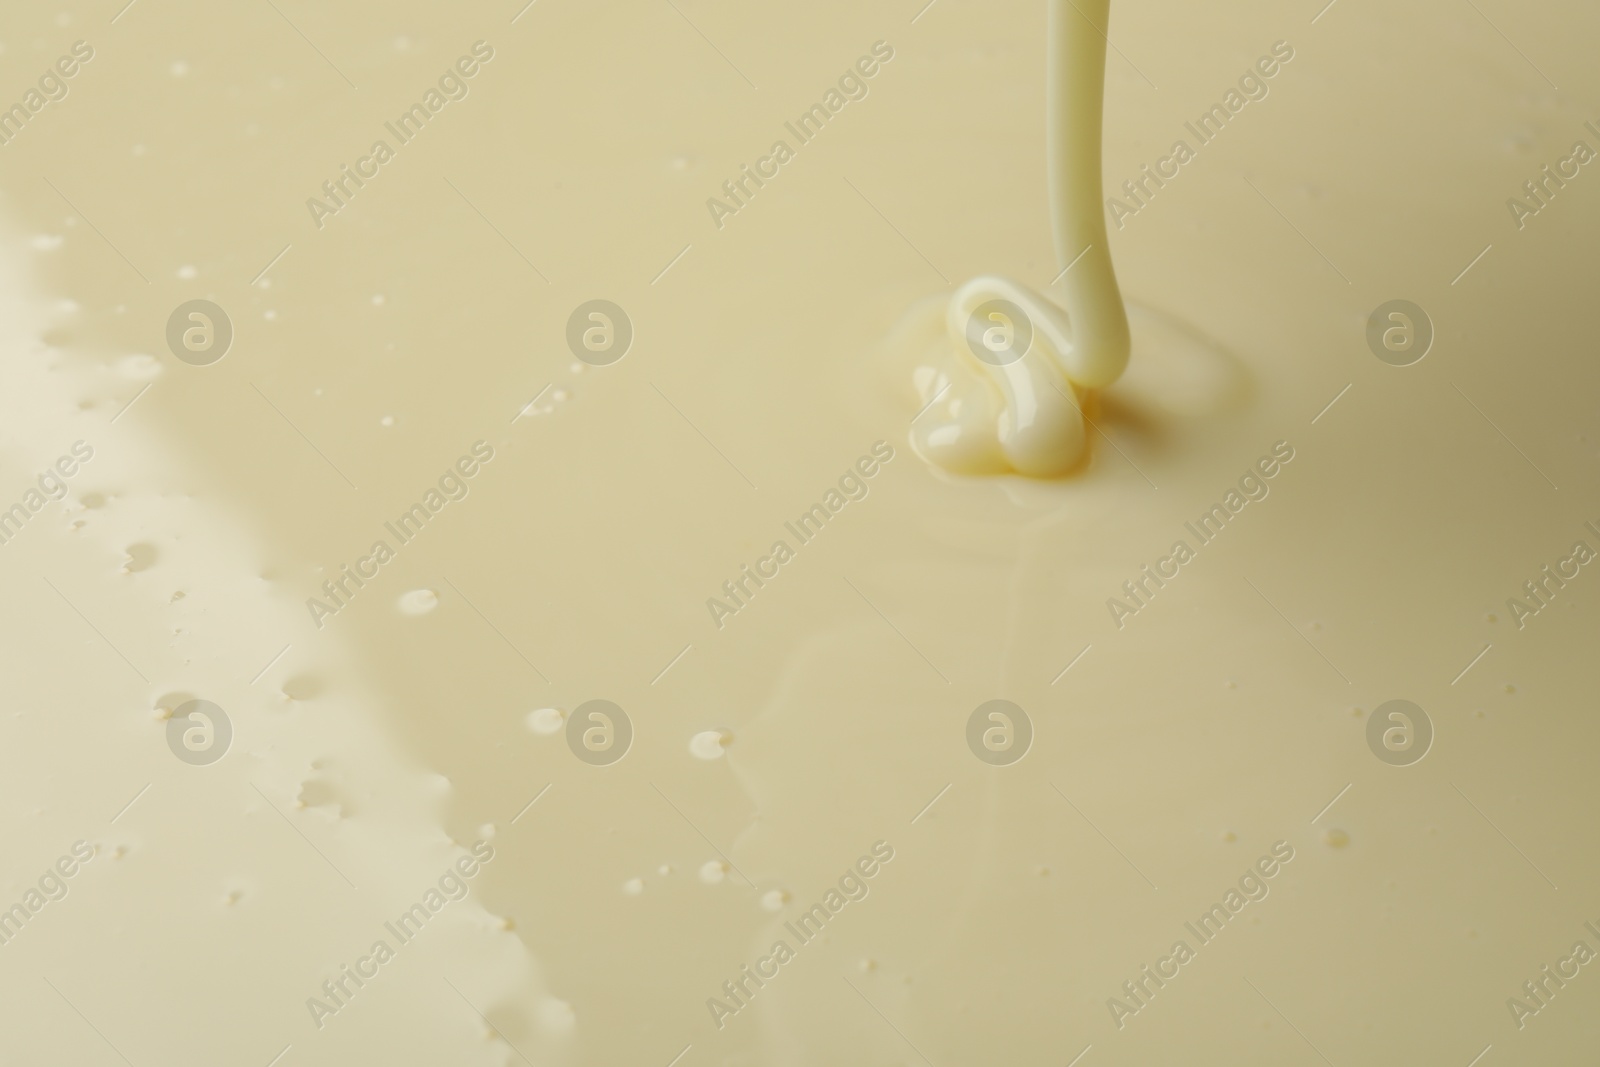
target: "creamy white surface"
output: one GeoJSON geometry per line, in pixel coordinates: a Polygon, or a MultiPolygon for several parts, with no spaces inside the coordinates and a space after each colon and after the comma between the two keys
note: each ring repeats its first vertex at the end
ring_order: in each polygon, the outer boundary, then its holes
{"type": "Polygon", "coordinates": [[[1574,3],[1530,13],[1484,6],[1557,91],[1471,7],[1122,6],[1106,71],[1105,194],[1168,149],[1276,40],[1297,55],[1253,102],[1124,228],[1109,230],[1133,316],[1134,357],[1117,383],[1094,391],[1083,464],[1065,479],[951,478],[915,457],[908,367],[885,343],[906,309],[931,296],[939,316],[965,278],[1010,276],[1070,308],[1053,247],[1042,131],[1047,97],[1044,6],[512,5],[5,11],[0,18],[8,101],[80,38],[96,51],[61,101],[4,147],[4,502],[79,438],[96,456],[0,553],[6,667],[1,900],[16,900],[77,839],[96,855],[0,954],[11,1007],[0,1063],[1565,1063],[1600,1039],[1589,965],[1520,1031],[1505,1002],[1600,919],[1590,650],[1596,617],[1589,567],[1520,630],[1506,611],[1525,583],[1597,524],[1595,369],[1585,357],[1597,212],[1586,169],[1519,231],[1504,202],[1581,137],[1599,98],[1586,48],[1600,26],[1574,3]],[[453,903],[319,1031],[304,1002],[481,837],[496,856],[453,903]],[[1296,854],[1270,890],[1119,1031],[1106,1009],[1145,966],[1280,839],[1296,854]],[[496,457],[320,631],[304,603],[479,439],[496,457]],[[895,848],[857,901],[719,1031],[705,1008],[876,840],[895,848]],[[304,205],[479,39],[496,55],[411,143],[318,230],[304,205]],[[718,230],[704,204],[881,39],[895,50],[855,99],[718,230]],[[705,604],[879,441],[897,455],[720,630],[705,604]],[[1120,630],[1106,604],[1281,440],[1295,457],[1120,630]],[[605,697],[628,709],[634,749],[611,767],[581,764],[539,711],[605,697]],[[1427,308],[1438,333],[1428,358],[1407,369],[1380,364],[1365,347],[1365,317],[1383,301],[1410,298],[1427,308]],[[183,693],[226,708],[234,747],[208,768],[179,763],[155,710],[183,693]],[[208,296],[229,310],[234,349],[214,367],[187,367],[165,350],[163,327],[174,306],[208,296]],[[998,696],[1027,708],[1037,730],[1019,764],[986,767],[965,747],[967,717],[998,696]],[[1409,769],[1373,757],[1363,714],[1397,696],[1427,709],[1434,750],[1409,769]],[[575,363],[567,317],[597,296],[626,307],[636,330],[628,355],[608,368],[575,363]],[[1141,322],[1188,355],[1138,359],[1141,322]],[[691,748],[699,734],[728,738],[718,759],[691,748]],[[432,590],[432,609],[411,614],[401,599],[432,590]]]}

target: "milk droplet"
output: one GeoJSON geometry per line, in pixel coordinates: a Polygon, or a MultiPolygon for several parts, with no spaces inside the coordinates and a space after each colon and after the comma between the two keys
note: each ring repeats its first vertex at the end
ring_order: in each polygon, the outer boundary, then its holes
{"type": "Polygon", "coordinates": [[[689,750],[696,758],[709,761],[721,758],[724,754],[727,745],[731,743],[731,734],[717,729],[698,733],[692,737],[689,743],[689,750]]]}
{"type": "Polygon", "coordinates": [[[575,1025],[575,1012],[569,1002],[556,998],[546,998],[540,1002],[537,1008],[538,1023],[549,1033],[563,1035],[571,1032],[575,1025]]]}
{"type": "Polygon", "coordinates": [[[626,881],[622,887],[624,893],[631,896],[637,896],[643,893],[644,885],[642,879],[635,877],[626,881]]]}
{"type": "Polygon", "coordinates": [[[298,674],[284,680],[281,689],[284,696],[290,700],[300,702],[313,700],[322,692],[324,687],[322,681],[315,674],[298,674]]]}
{"type": "Polygon", "coordinates": [[[123,563],[122,570],[127,573],[135,573],[148,569],[155,563],[158,554],[154,546],[142,543],[129,546],[125,551],[125,559],[123,563]]]}
{"type": "Polygon", "coordinates": [[[190,69],[189,64],[185,61],[180,60],[172,63],[169,68],[171,75],[175,77],[183,77],[187,75],[190,69]]]}
{"type": "Polygon", "coordinates": [[[379,421],[381,426],[388,427],[392,427],[396,421],[392,415],[386,415],[381,417],[379,421]]]}
{"type": "Polygon", "coordinates": [[[725,878],[729,867],[725,862],[718,860],[711,860],[702,865],[699,872],[699,877],[702,882],[708,885],[720,884],[725,878]]]}
{"type": "Polygon", "coordinates": [[[780,888],[766,891],[761,898],[761,906],[766,910],[772,912],[779,912],[790,899],[790,894],[780,888]]]}
{"type": "Polygon", "coordinates": [[[160,374],[161,366],[158,360],[149,354],[135,353],[124,357],[117,362],[118,371],[125,377],[137,380],[143,380],[152,379],[160,374]]]}
{"type": "Polygon", "coordinates": [[[561,708],[547,707],[530,712],[526,717],[526,724],[529,730],[537,734],[546,736],[558,733],[562,730],[565,718],[565,713],[561,708]]]}
{"type": "Polygon", "coordinates": [[[178,278],[182,280],[193,280],[197,275],[197,271],[195,267],[191,265],[181,265],[176,272],[178,278]]]}
{"type": "Polygon", "coordinates": [[[40,251],[52,251],[60,247],[64,240],[63,236],[51,234],[41,234],[33,237],[30,243],[33,248],[40,251]]]}
{"type": "Polygon", "coordinates": [[[419,616],[433,611],[438,606],[438,596],[432,589],[422,588],[402,594],[398,601],[399,607],[402,613],[413,616],[419,616]]]}

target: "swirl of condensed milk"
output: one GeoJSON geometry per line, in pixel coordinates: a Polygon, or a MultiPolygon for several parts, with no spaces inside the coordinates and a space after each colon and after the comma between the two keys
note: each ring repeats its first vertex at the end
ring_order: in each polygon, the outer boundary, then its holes
{"type": "Polygon", "coordinates": [[[1066,265],[1065,310],[1023,284],[996,276],[980,276],[960,286],[946,307],[945,326],[958,366],[921,375],[925,393],[954,391],[943,412],[915,431],[914,444],[925,457],[956,473],[1014,472],[1038,478],[1063,474],[1080,462],[1086,439],[1081,403],[1085,391],[1114,383],[1127,365],[1130,345],[1128,319],[1113,268],[1102,208],[1101,135],[1109,0],[1050,0],[1048,18],[1047,154],[1054,242],[1059,261],[1066,265]],[[972,377],[986,378],[992,388],[972,388],[972,377]]]}
{"type": "Polygon", "coordinates": [[[1000,276],[981,276],[962,284],[946,306],[946,331],[963,352],[968,368],[981,370],[1000,392],[1002,407],[988,411],[983,423],[993,419],[992,438],[1010,469],[1030,476],[1047,477],[1062,473],[1078,460],[1084,445],[1084,423],[1075,384],[1065,370],[1075,351],[1066,312],[1027,286],[1000,276]]]}

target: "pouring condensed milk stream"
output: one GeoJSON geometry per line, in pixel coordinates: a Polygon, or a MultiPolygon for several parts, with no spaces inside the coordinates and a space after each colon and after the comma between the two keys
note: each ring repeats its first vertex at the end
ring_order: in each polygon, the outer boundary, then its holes
{"type": "Polygon", "coordinates": [[[1101,136],[1107,39],[1101,29],[1108,17],[1110,0],[1050,0],[1048,7],[1047,144],[1050,205],[1056,250],[1066,284],[1065,310],[1025,284],[1001,276],[981,275],[961,285],[945,305],[941,323],[928,307],[914,313],[910,329],[922,351],[934,355],[915,373],[923,404],[930,407],[914,427],[913,444],[923,457],[954,474],[1016,473],[1036,477],[1057,477],[1075,468],[1085,455],[1086,427],[1082,408],[1090,390],[1113,384],[1127,364],[1131,344],[1128,319],[1113,268],[1101,202],[1101,136]]]}

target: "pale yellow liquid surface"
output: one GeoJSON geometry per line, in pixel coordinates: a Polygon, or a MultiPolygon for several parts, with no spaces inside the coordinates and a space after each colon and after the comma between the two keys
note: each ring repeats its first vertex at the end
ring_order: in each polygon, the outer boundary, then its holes
{"type": "Polygon", "coordinates": [[[1520,1025],[1506,1003],[1600,928],[1594,563],[1519,626],[1506,602],[1583,540],[1600,551],[1592,291],[1600,180],[1587,164],[1519,229],[1505,202],[1600,123],[1592,6],[1178,4],[1120,5],[1108,30],[1105,195],[1158,159],[1279,40],[1295,58],[1110,239],[1124,293],[1233,355],[1141,359],[1139,313],[1127,373],[1094,396],[1086,462],[1066,479],[952,478],[909,447],[921,400],[891,338],[908,308],[991,272],[1060,298],[1044,169],[1044,4],[630,4],[135,4],[127,9],[8,5],[0,15],[0,106],[10,106],[78,39],[95,54],[1,152],[0,510],[81,439],[94,453],[0,550],[2,908],[21,901],[79,840],[95,852],[0,948],[0,1064],[601,1065],[1179,1064],[1582,1064],[1600,1043],[1600,963],[1586,963],[1520,1025]],[[494,57],[319,230],[305,205],[481,39],[494,57]],[[621,762],[593,767],[542,726],[594,698],[625,708],[635,735],[621,762]],[[1366,317],[1392,298],[1421,304],[1437,334],[1426,359],[1395,368],[1367,349],[1366,317]],[[191,367],[167,349],[167,317],[191,298],[225,307],[236,336],[221,362],[191,367]],[[597,297],[625,308],[635,337],[619,363],[580,365],[565,341],[572,310],[597,297]],[[1366,744],[1367,715],[1397,697],[1424,708],[1436,734],[1420,763],[1388,766],[1366,744]],[[192,697],[225,708],[234,734],[223,759],[195,767],[168,750],[166,715],[192,697]],[[968,750],[968,716],[994,698],[1025,708],[1035,735],[1021,762],[992,767],[968,750]],[[408,545],[385,531],[480,440],[494,455],[408,545]],[[1280,441],[1294,454],[1209,545],[1186,530],[1280,441]],[[785,130],[881,40],[894,54],[807,145],[785,130]],[[494,856],[404,945],[386,929],[480,840],[494,856]],[[809,944],[786,931],[880,840],[894,853],[809,944]],[[1294,854],[1208,945],[1186,930],[1281,841],[1294,854]],[[786,531],[882,440],[894,453],[806,545],[786,531]],[[305,602],[382,538],[396,555],[319,629],[305,602]],[[705,202],[783,138],[794,156],[718,229],[705,202]],[[706,1003],[783,938],[795,953],[720,1029],[706,1003]],[[719,627],[706,603],[783,538],[794,555],[719,627]],[[1195,556],[1119,626],[1106,602],[1184,539],[1195,556]],[[383,939],[394,957],[320,1020],[307,1002],[383,939]],[[1107,1005],[1183,939],[1195,954],[1133,1015],[1107,1005]]]}

